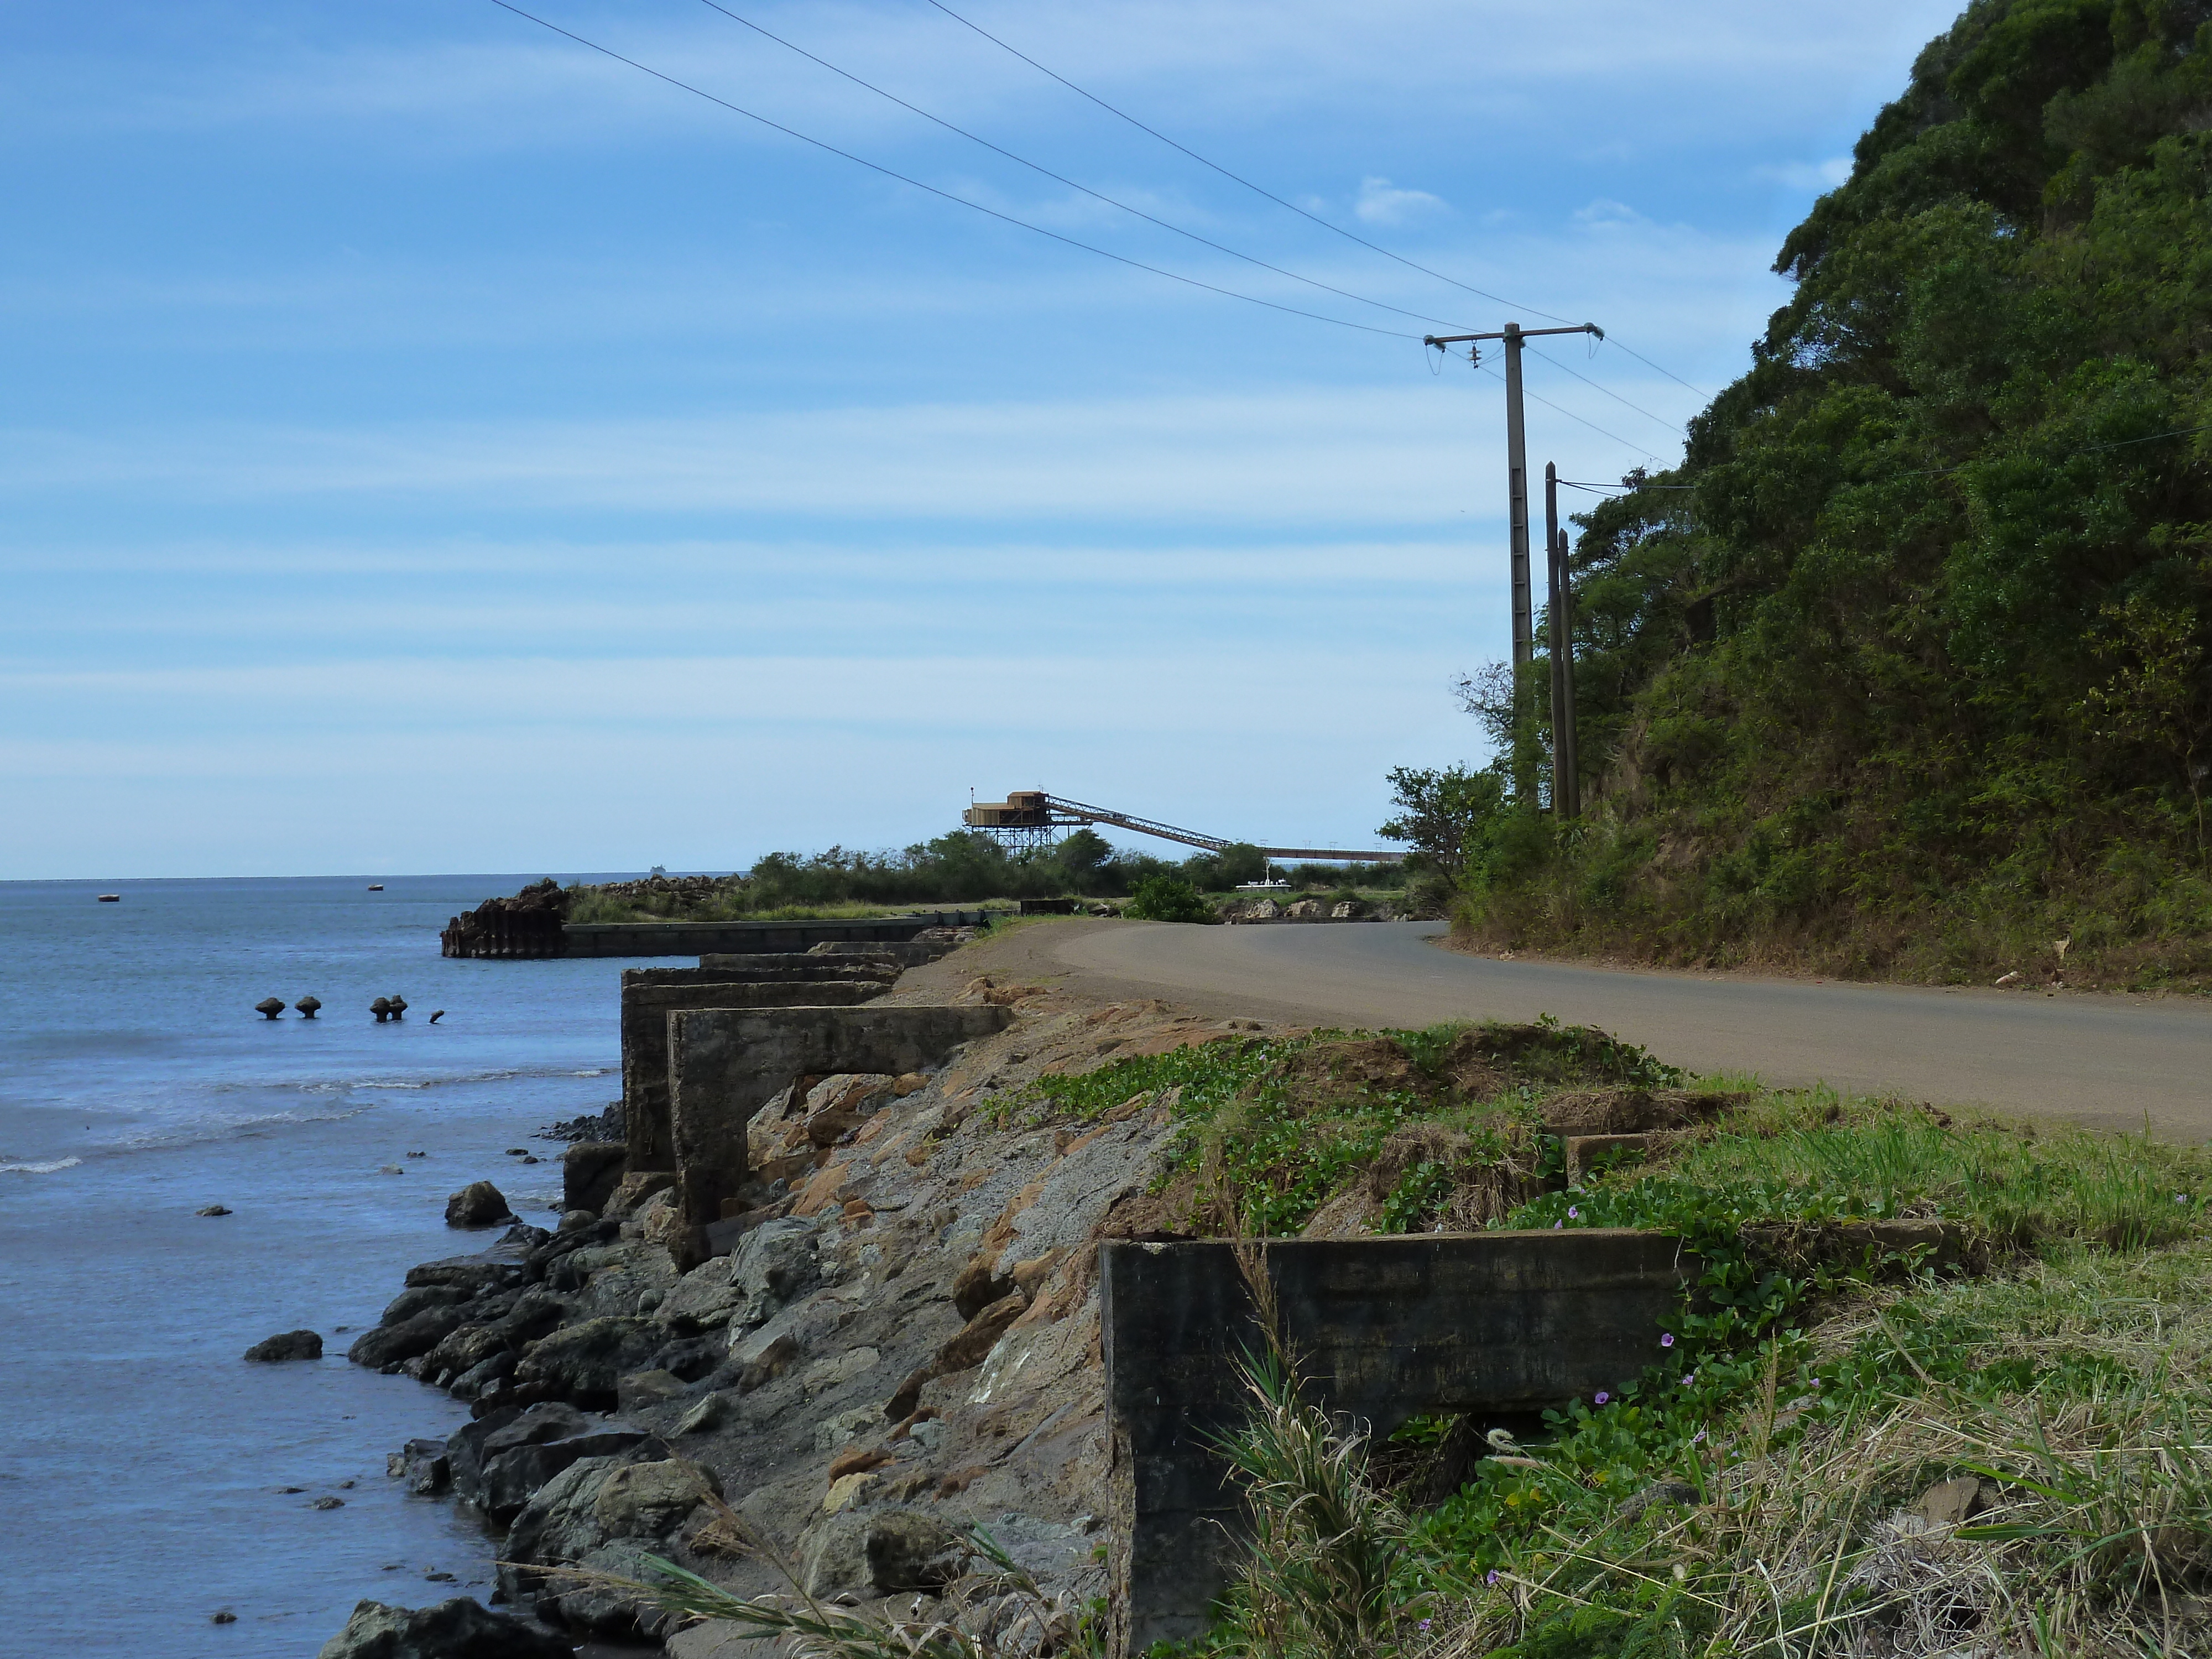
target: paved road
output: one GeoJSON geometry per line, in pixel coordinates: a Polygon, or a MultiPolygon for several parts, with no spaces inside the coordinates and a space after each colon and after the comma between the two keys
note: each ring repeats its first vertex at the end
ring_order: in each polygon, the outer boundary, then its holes
{"type": "Polygon", "coordinates": [[[1069,929],[1049,940],[1054,955],[1086,977],[1296,1021],[1415,1027],[1455,1017],[1528,1020],[1541,1013],[1601,1027],[1698,1072],[1756,1073],[1775,1085],[1823,1081],[1847,1091],[1890,1091],[1942,1103],[1981,1104],[2140,1132],[2147,1120],[2160,1135],[2193,1141],[2212,1139],[2212,1006],[2192,1000],[1923,988],[1620,970],[1468,957],[1430,943],[1442,924],[1288,925],[1230,927],[1118,924],[1069,929]]]}

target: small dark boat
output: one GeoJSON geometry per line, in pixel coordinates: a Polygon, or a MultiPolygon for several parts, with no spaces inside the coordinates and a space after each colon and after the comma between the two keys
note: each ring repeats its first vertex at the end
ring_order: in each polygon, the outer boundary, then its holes
{"type": "Polygon", "coordinates": [[[372,891],[381,891],[385,890],[384,884],[370,884],[366,890],[372,891]]]}
{"type": "Polygon", "coordinates": [[[97,902],[103,903],[116,903],[121,902],[121,895],[110,893],[97,896],[97,902]]]}

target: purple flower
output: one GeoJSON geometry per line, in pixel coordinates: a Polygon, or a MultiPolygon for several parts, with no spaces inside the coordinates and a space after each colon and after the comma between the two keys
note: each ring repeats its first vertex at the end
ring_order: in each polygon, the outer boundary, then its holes
{"type": "Polygon", "coordinates": [[[1568,1218],[1579,1218],[1579,1209],[1575,1206],[1570,1206],[1567,1213],[1568,1218]]]}
{"type": "Polygon", "coordinates": [[[1706,1431],[1701,1428],[1693,1437],[1692,1443],[1696,1444],[1703,1443],[1706,1437],[1706,1431]]]}
{"type": "Polygon", "coordinates": [[[1668,1348],[1674,1345],[1675,1338],[1672,1333],[1662,1333],[1661,1342],[1662,1348],[1668,1348]]]}
{"type": "Polygon", "coordinates": [[[1609,1393],[1603,1391],[1599,1391],[1594,1397],[1595,1405],[1601,1407],[1608,1403],[1610,1397],[1609,1393]]]}
{"type": "Polygon", "coordinates": [[[1696,1380],[1695,1372],[1683,1376],[1680,1385],[1686,1388],[1693,1385],[1696,1380]]]}
{"type": "Polygon", "coordinates": [[[1559,1230],[1563,1228],[1564,1224],[1563,1221],[1554,1221],[1554,1230],[1559,1230]]]}
{"type": "Polygon", "coordinates": [[[1418,1629],[1425,1632],[1430,1629],[1431,1621],[1426,1619],[1419,1621],[1418,1629]]]}
{"type": "Polygon", "coordinates": [[[1486,1584],[1494,1585],[1498,1581],[1499,1574],[1497,1570],[1491,1570],[1486,1574],[1486,1584]]]}

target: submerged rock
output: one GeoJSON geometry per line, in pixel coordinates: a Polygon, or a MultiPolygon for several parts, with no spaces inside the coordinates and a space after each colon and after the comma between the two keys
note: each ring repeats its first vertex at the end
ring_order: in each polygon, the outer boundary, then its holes
{"type": "Polygon", "coordinates": [[[317,1659],[574,1659],[572,1644],[537,1626],[489,1610],[471,1598],[459,1597],[416,1611],[366,1600],[357,1603],[343,1631],[322,1646],[317,1659]]]}
{"type": "Polygon", "coordinates": [[[285,1010],[285,1005],[279,998],[269,997],[254,1005],[256,1011],[263,1014],[264,1018],[274,1021],[285,1010]]]}
{"type": "Polygon", "coordinates": [[[253,1346],[245,1352],[243,1358],[246,1362],[273,1363],[296,1360],[317,1360],[323,1357],[323,1341],[320,1334],[312,1330],[301,1329],[274,1335],[253,1346]]]}

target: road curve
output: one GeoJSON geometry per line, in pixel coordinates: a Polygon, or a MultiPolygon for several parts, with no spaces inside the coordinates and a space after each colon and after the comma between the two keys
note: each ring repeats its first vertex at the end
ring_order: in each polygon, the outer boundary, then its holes
{"type": "Polygon", "coordinates": [[[2212,1006],[2188,999],[1942,989],[1613,969],[1549,963],[1508,962],[1449,951],[1431,942],[1441,923],[1220,927],[1114,923],[1055,931],[1051,952],[1085,977],[1296,1022],[1415,1027],[1449,1018],[1532,1019],[1541,1013],[1602,1028],[1696,1071],[1755,1073],[1775,1085],[1825,1083],[1848,1092],[1888,1092],[1947,1104],[1976,1104],[2140,1132],[2148,1123],[2161,1137],[2195,1142],[2212,1139],[2212,1006]]]}

